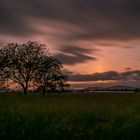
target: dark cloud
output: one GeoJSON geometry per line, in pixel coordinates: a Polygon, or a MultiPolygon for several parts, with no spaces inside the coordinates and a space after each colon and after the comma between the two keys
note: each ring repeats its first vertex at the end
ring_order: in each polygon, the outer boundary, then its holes
{"type": "Polygon", "coordinates": [[[114,71],[110,71],[101,73],[89,74],[76,74],[72,73],[74,74],[70,73],[68,75],[70,76],[70,80],[73,81],[79,82],[92,81],[103,81],[110,80],[125,81],[140,81],[140,70],[136,70],[132,71],[126,71],[121,73],[114,71]]]}
{"type": "Polygon", "coordinates": [[[140,80],[140,71],[139,70],[136,70],[132,71],[127,71],[120,74],[123,76],[123,77],[128,79],[129,80],[140,80]]]}
{"type": "Polygon", "coordinates": [[[15,1],[14,0],[12,4],[10,1],[1,1],[0,4],[0,31],[2,35],[2,33],[5,34],[9,35],[20,36],[18,35],[25,37],[26,35],[26,38],[29,34],[33,34],[38,31],[35,30],[37,29],[34,29],[31,25],[30,27],[30,22],[29,24],[26,18],[24,18],[24,13],[20,13],[19,10],[21,8],[22,10],[22,7],[20,7],[15,3],[17,2],[15,1]]]}
{"type": "Polygon", "coordinates": [[[98,51],[95,49],[87,49],[81,48],[77,46],[66,46],[62,47],[60,51],[63,53],[58,53],[55,57],[59,59],[63,64],[69,65],[73,65],[78,63],[82,63],[90,60],[95,60],[97,59],[93,56],[91,56],[91,54],[93,55],[93,52],[98,51]]]}
{"type": "MultiPolygon", "coordinates": [[[[53,21],[57,23],[58,22],[62,24],[67,23],[74,28],[67,36],[68,39],[126,39],[140,38],[140,1],[136,0],[118,0],[114,1],[110,0],[103,1],[103,0],[47,0],[1,0],[0,5],[0,18],[1,16],[0,25],[0,32],[2,33],[14,35],[19,36],[31,35],[37,33],[36,27],[32,27],[30,22],[28,19],[32,18],[38,21],[42,22],[42,20],[53,21]]],[[[66,30],[69,28],[65,26],[61,30],[66,30]]]]}

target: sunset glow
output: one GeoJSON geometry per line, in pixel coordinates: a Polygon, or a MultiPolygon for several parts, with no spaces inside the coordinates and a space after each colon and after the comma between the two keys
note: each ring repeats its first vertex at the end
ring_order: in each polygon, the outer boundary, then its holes
{"type": "Polygon", "coordinates": [[[139,87],[140,85],[140,54],[139,56],[140,48],[140,2],[136,0],[131,1],[127,0],[112,1],[108,0],[104,1],[100,0],[51,0],[42,0],[38,1],[26,0],[15,0],[11,1],[5,0],[0,1],[0,15],[2,18],[0,22],[0,40],[1,44],[9,42],[25,42],[29,40],[35,41],[46,44],[50,53],[61,61],[64,67],[64,71],[69,75],[72,87],[77,88],[83,88],[88,86],[101,85],[105,86],[112,85],[123,85],[139,87]],[[89,81],[87,77],[93,77],[89,81]],[[134,77],[135,73],[137,77],[134,77]]]}

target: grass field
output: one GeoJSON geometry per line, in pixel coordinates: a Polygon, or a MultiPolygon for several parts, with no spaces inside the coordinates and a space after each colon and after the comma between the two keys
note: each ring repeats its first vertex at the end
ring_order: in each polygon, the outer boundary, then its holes
{"type": "Polygon", "coordinates": [[[0,94],[0,139],[3,140],[26,140],[53,140],[57,139],[61,140],[65,139],[66,140],[140,140],[140,93],[134,94],[116,93],[95,93],[93,94],[66,94],[56,95],[56,94],[41,96],[43,95],[31,95],[23,96],[25,95],[0,94]]]}

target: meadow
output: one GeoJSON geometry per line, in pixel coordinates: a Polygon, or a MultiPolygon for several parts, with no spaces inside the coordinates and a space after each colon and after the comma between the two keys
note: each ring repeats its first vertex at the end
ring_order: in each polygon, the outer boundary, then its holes
{"type": "Polygon", "coordinates": [[[7,94],[0,94],[0,139],[3,140],[26,140],[62,140],[119,140],[140,140],[140,93],[104,93],[82,94],[66,94],[56,94],[36,95],[31,95],[23,96],[25,95],[7,94]]]}

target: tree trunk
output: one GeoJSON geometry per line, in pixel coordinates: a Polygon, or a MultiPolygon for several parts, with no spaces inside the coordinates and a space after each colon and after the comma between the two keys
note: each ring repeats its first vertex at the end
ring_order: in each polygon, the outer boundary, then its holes
{"type": "Polygon", "coordinates": [[[28,81],[26,81],[26,83],[24,87],[24,94],[27,95],[28,87],[28,81]]]}
{"type": "Polygon", "coordinates": [[[25,86],[23,89],[24,93],[24,95],[27,95],[27,88],[25,86]]]}
{"type": "Polygon", "coordinates": [[[42,90],[42,94],[45,95],[46,90],[43,86],[42,90]]]}

